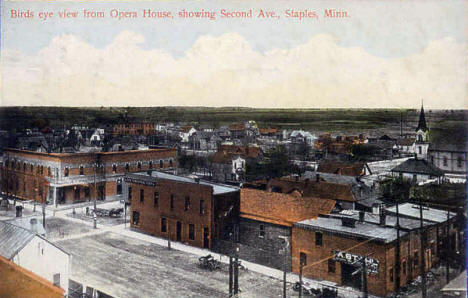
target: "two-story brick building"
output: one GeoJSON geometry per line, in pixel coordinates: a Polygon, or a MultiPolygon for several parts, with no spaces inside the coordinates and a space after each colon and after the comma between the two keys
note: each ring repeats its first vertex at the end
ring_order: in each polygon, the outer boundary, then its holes
{"type": "Polygon", "coordinates": [[[239,188],[202,181],[197,178],[193,179],[155,171],[150,171],[141,173],[127,174],[124,180],[128,186],[128,196],[131,203],[131,228],[146,233],[204,248],[211,248],[216,240],[223,237],[227,230],[233,230],[238,221],[239,212],[240,194],[239,188]]]}
{"type": "MultiPolygon", "coordinates": [[[[424,267],[426,271],[437,266],[442,257],[439,251],[440,247],[437,243],[446,241],[440,227],[431,220],[428,211],[424,210],[423,221],[425,239],[424,252],[421,251],[420,221],[415,218],[407,217],[403,215],[399,218],[399,241],[397,234],[396,217],[388,212],[380,212],[376,214],[353,210],[348,210],[340,214],[335,214],[302,221],[294,225],[292,232],[292,271],[299,273],[301,261],[303,265],[303,275],[310,278],[330,281],[339,285],[343,285],[361,289],[362,274],[352,274],[361,267],[360,261],[365,258],[367,270],[367,287],[370,294],[381,296],[387,296],[396,290],[398,276],[400,286],[404,286],[421,274],[421,264],[424,254],[424,267]],[[396,274],[399,266],[399,275],[396,274]]],[[[401,208],[404,214],[406,209],[403,204],[401,208]]],[[[452,212],[450,218],[455,217],[452,212]]]]}
{"type": "Polygon", "coordinates": [[[5,149],[3,157],[2,190],[5,194],[21,199],[41,202],[45,200],[55,204],[71,203],[90,200],[96,198],[103,200],[107,197],[123,195],[123,178],[126,173],[137,172],[152,169],[171,169],[176,167],[176,149],[160,149],[89,153],[43,153],[12,149],[5,149]]]}

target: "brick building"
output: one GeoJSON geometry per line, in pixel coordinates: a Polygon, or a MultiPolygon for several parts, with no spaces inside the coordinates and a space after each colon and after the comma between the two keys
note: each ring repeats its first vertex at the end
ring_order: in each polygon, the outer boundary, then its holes
{"type": "Polygon", "coordinates": [[[237,224],[239,213],[240,193],[238,188],[229,186],[201,181],[198,178],[194,179],[177,176],[156,171],[126,174],[125,181],[128,186],[128,196],[131,203],[131,228],[142,232],[204,248],[211,248],[216,240],[222,238],[237,224]]]}
{"type": "Polygon", "coordinates": [[[114,125],[112,129],[112,133],[115,135],[129,135],[133,136],[142,135],[152,135],[156,132],[154,123],[128,123],[124,124],[118,124],[114,125]]]}
{"type": "Polygon", "coordinates": [[[329,214],[333,209],[336,201],[324,199],[308,197],[295,197],[290,195],[278,193],[272,193],[255,189],[243,188],[241,191],[241,198],[238,243],[240,258],[274,268],[282,270],[285,263],[287,271],[291,271],[290,256],[291,230],[294,223],[309,218],[315,217],[321,214],[329,214]],[[287,258],[284,256],[285,250],[287,258]]]}
{"type": "MultiPolygon", "coordinates": [[[[294,225],[292,232],[292,268],[293,272],[299,272],[301,260],[304,265],[303,270],[304,277],[330,281],[340,285],[350,286],[360,290],[362,274],[353,274],[359,267],[359,260],[365,258],[368,272],[367,279],[368,293],[379,296],[387,296],[396,290],[397,284],[397,275],[396,268],[400,267],[400,286],[404,286],[421,274],[421,264],[422,260],[420,228],[419,220],[404,217],[400,217],[400,248],[398,253],[398,245],[396,223],[396,217],[383,212],[376,214],[353,211],[347,213],[316,218],[302,221],[294,225]]],[[[424,220],[424,226],[425,236],[424,267],[426,271],[437,266],[441,258],[440,247],[438,243],[445,241],[440,233],[441,227],[429,220],[424,220]]]]}
{"type": "Polygon", "coordinates": [[[123,178],[126,172],[137,172],[152,169],[170,169],[176,167],[176,149],[161,149],[90,153],[43,153],[12,149],[5,149],[3,157],[3,169],[2,178],[3,192],[20,199],[41,201],[45,200],[53,204],[71,203],[90,200],[96,198],[103,200],[107,197],[122,195],[123,191],[123,178]]]}

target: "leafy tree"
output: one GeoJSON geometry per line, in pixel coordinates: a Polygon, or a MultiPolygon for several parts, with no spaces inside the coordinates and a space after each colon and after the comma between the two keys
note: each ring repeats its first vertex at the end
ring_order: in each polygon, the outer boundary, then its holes
{"type": "Polygon", "coordinates": [[[382,196],[392,201],[405,201],[409,199],[410,195],[411,183],[409,180],[398,177],[399,178],[390,178],[381,182],[380,185],[380,191],[382,196]]]}

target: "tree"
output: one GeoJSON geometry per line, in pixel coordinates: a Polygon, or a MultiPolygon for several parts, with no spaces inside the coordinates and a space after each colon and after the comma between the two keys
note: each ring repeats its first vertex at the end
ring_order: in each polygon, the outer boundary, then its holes
{"type": "Polygon", "coordinates": [[[410,195],[411,183],[409,180],[398,177],[399,178],[390,178],[381,182],[380,185],[380,191],[383,197],[387,198],[393,201],[407,201],[410,195]]]}

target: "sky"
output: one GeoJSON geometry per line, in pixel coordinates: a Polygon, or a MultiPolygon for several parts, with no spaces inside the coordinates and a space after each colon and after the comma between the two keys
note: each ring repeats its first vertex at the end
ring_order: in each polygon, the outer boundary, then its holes
{"type": "Polygon", "coordinates": [[[107,2],[2,2],[1,21],[1,105],[120,106],[238,106],[278,108],[417,108],[423,99],[426,108],[458,109],[467,107],[467,82],[466,1],[255,1],[171,1],[107,2]],[[216,19],[150,19],[141,17],[143,9],[171,11],[175,15],[180,11],[216,11],[216,19]],[[228,11],[253,11],[254,19],[220,19],[220,9],[228,11]],[[286,18],[286,9],[298,11],[315,11],[319,18],[308,19],[286,18]],[[137,11],[139,18],[120,20],[110,17],[112,11],[137,11]],[[348,18],[324,18],[324,9],[348,12],[348,18]],[[82,15],[84,9],[91,11],[104,11],[104,19],[85,19],[82,15]],[[260,9],[277,13],[280,19],[261,19],[255,17],[260,9]],[[34,11],[34,19],[12,18],[12,11],[34,11]],[[59,19],[57,14],[63,10],[79,12],[77,19],[59,19]],[[45,20],[39,18],[39,12],[53,12],[55,17],[45,20]]]}

